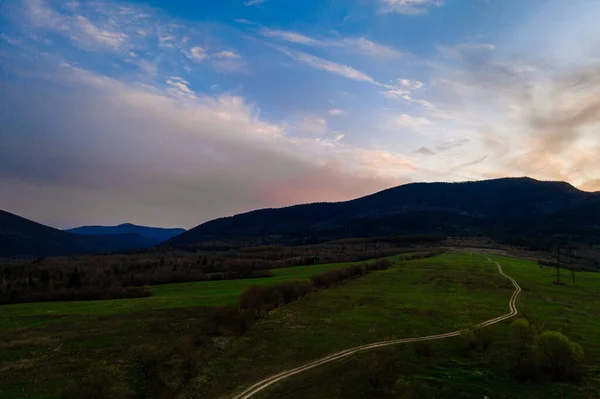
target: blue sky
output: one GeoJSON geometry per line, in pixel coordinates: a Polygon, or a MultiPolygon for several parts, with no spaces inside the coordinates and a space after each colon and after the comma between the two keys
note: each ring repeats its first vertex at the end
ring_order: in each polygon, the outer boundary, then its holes
{"type": "Polygon", "coordinates": [[[411,181],[460,181],[524,175],[547,180],[565,180],[585,190],[600,190],[600,138],[597,131],[600,114],[600,2],[592,1],[530,0],[277,0],[179,1],[153,0],[144,2],[17,0],[0,4],[0,194],[0,208],[58,227],[129,222],[152,225],[192,227],[212,218],[263,207],[282,206],[305,202],[345,200],[411,181]]]}

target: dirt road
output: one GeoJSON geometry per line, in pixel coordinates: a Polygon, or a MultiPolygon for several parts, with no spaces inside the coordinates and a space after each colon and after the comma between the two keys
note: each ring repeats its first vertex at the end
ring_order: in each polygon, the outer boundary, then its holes
{"type": "MultiPolygon", "coordinates": [[[[259,392],[272,385],[285,379],[302,372],[352,355],[364,351],[385,346],[424,341],[435,340],[452,337],[460,335],[462,330],[455,331],[442,334],[393,340],[384,341],[360,346],[344,350],[313,361],[293,369],[282,372],[267,378],[255,384],[248,388],[243,392],[231,399],[246,399],[250,398],[259,392]]],[[[500,264],[488,258],[489,261],[496,264],[500,274],[511,281],[515,289],[509,301],[509,306],[510,312],[504,315],[488,320],[477,325],[471,328],[476,329],[486,327],[497,323],[515,316],[518,312],[516,306],[516,302],[518,297],[521,292],[521,288],[515,280],[504,273],[500,264]]]]}

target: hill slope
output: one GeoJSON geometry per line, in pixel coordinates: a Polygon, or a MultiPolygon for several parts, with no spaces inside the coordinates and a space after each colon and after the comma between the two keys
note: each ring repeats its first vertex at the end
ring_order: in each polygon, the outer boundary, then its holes
{"type": "Polygon", "coordinates": [[[347,202],[306,204],[276,209],[265,209],[214,220],[200,225],[166,242],[165,245],[184,246],[208,241],[237,240],[261,242],[303,242],[350,237],[439,232],[454,235],[515,235],[570,234],[599,238],[600,234],[600,193],[583,192],[564,182],[543,182],[528,178],[506,178],[493,180],[461,183],[413,183],[393,188],[347,202]]]}
{"type": "Polygon", "coordinates": [[[63,255],[129,250],[152,246],[155,241],[136,234],[124,234],[109,236],[85,236],[74,234],[43,225],[10,213],[0,210],[0,257],[15,256],[40,256],[63,255]]]}
{"type": "Polygon", "coordinates": [[[179,228],[162,228],[142,226],[127,223],[116,226],[85,226],[63,230],[71,233],[90,236],[106,235],[135,234],[148,238],[156,243],[160,243],[186,231],[185,229],[179,228]]]}

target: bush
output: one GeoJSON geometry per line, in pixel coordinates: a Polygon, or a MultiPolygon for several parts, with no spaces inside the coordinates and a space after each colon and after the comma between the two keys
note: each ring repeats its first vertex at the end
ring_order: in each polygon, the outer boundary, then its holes
{"type": "Polygon", "coordinates": [[[483,352],[487,352],[491,344],[492,340],[491,334],[488,328],[470,328],[462,331],[460,337],[462,341],[463,347],[466,354],[470,353],[472,351],[478,350],[483,352]]]}
{"type": "Polygon", "coordinates": [[[546,331],[539,336],[536,343],[540,353],[543,363],[543,367],[553,375],[556,379],[571,378],[576,378],[581,376],[581,364],[584,358],[584,353],[582,348],[579,344],[571,342],[566,336],[559,332],[553,331],[546,331]]]}
{"type": "Polygon", "coordinates": [[[381,259],[374,263],[366,264],[352,265],[343,269],[331,270],[321,274],[317,275],[311,277],[311,280],[315,287],[320,288],[328,288],[345,280],[366,275],[368,272],[376,270],[386,270],[391,266],[391,262],[386,259],[381,259]]]}
{"type": "Polygon", "coordinates": [[[391,261],[387,259],[379,259],[374,264],[368,265],[370,266],[369,270],[385,270],[389,269],[392,265],[391,261]]]}
{"type": "Polygon", "coordinates": [[[240,296],[238,302],[238,310],[250,310],[259,313],[263,310],[269,310],[276,307],[284,301],[280,292],[272,286],[260,286],[252,286],[245,290],[240,296]]]}
{"type": "Polygon", "coordinates": [[[309,281],[296,280],[283,283],[276,286],[276,287],[280,292],[282,296],[285,303],[289,303],[298,299],[304,296],[310,292],[314,291],[314,285],[309,281]]]}
{"type": "Polygon", "coordinates": [[[537,329],[535,325],[531,324],[527,319],[521,318],[516,318],[511,324],[513,328],[513,334],[517,343],[517,362],[525,355],[527,351],[534,343],[537,336],[537,329]]]}
{"type": "Polygon", "coordinates": [[[302,281],[298,280],[285,282],[277,285],[265,286],[252,286],[245,290],[240,296],[238,302],[238,311],[247,310],[259,313],[264,310],[270,310],[278,306],[283,303],[288,303],[294,301],[310,292],[314,291],[314,285],[309,281],[302,281]]]}
{"type": "Polygon", "coordinates": [[[538,361],[533,346],[537,337],[537,327],[524,318],[517,318],[511,323],[512,327],[513,336],[516,342],[516,354],[512,371],[512,375],[517,381],[522,382],[536,380],[538,376],[538,361]]]}

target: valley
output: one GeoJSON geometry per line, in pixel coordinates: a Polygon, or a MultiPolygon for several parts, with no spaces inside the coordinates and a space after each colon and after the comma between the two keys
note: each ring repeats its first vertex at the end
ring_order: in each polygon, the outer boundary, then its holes
{"type": "MultiPolygon", "coordinates": [[[[407,255],[391,256],[391,269],[371,273],[313,293],[262,315],[241,335],[226,330],[210,331],[214,318],[209,311],[213,305],[234,305],[236,296],[255,281],[244,280],[186,283],[153,287],[154,297],[105,301],[24,304],[3,306],[1,329],[2,343],[2,398],[27,397],[54,398],[68,385],[90,373],[117,375],[132,392],[140,392],[140,368],[152,359],[159,364],[157,374],[180,398],[231,398],[261,379],[335,352],[374,342],[430,335],[465,329],[508,312],[508,301],[515,289],[509,280],[499,275],[494,262],[500,262],[507,275],[514,277],[523,290],[516,304],[520,315],[541,328],[560,331],[585,347],[585,373],[582,384],[548,383],[548,376],[536,381],[516,382],[511,375],[511,363],[515,344],[510,319],[488,327],[490,344],[486,349],[465,349],[462,335],[428,343],[421,349],[417,343],[373,349],[310,370],[269,387],[252,397],[362,397],[366,396],[393,397],[394,386],[401,377],[416,392],[427,392],[443,397],[527,397],[532,394],[586,398],[598,393],[595,372],[600,355],[597,319],[590,319],[600,301],[600,277],[595,273],[577,272],[577,285],[552,285],[555,269],[539,266],[534,262],[494,255],[486,256],[470,252],[448,252],[431,258],[405,261],[407,255]],[[381,371],[373,363],[385,365],[381,371]]],[[[274,278],[259,279],[263,285],[289,279],[303,279],[320,272],[342,268],[350,264],[326,264],[273,270],[274,278]]]]}

